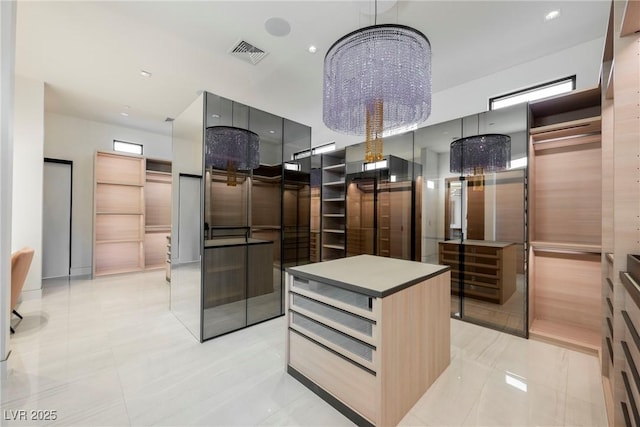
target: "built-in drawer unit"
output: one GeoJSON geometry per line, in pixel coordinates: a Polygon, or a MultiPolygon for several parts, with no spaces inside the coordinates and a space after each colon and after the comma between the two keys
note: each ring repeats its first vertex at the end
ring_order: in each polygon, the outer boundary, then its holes
{"type": "Polygon", "coordinates": [[[376,323],[373,311],[374,298],[368,296],[315,281],[294,277],[290,291],[289,308],[290,312],[289,323],[290,328],[320,344],[325,348],[351,360],[358,365],[372,372],[376,371],[375,361],[376,357],[376,348],[378,344],[376,323]]]}
{"type": "Polygon", "coordinates": [[[624,286],[624,307],[619,313],[624,324],[624,328],[619,340],[623,355],[623,363],[620,369],[620,377],[625,392],[620,395],[620,403],[626,425],[640,426],[640,322],[640,279],[639,262],[637,256],[629,255],[627,265],[627,272],[620,272],[620,279],[624,286]]]}
{"type": "Polygon", "coordinates": [[[439,243],[439,263],[451,266],[452,292],[457,293],[462,281],[463,285],[465,296],[501,304],[505,303],[513,294],[516,288],[516,244],[512,243],[473,241],[456,242],[448,241],[439,243]]]}
{"type": "Polygon", "coordinates": [[[450,303],[449,281],[450,275],[448,267],[438,266],[365,255],[287,269],[286,281],[287,345],[287,371],[359,425],[396,425],[450,362],[450,333],[448,308],[450,303]]]}

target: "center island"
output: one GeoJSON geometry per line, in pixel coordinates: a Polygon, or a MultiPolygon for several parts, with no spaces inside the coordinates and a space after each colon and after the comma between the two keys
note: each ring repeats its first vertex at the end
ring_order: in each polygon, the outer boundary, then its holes
{"type": "Polygon", "coordinates": [[[289,373],[358,425],[396,425],[413,406],[450,363],[450,267],[368,255],[360,255],[330,261],[289,268],[286,277],[286,314],[287,318],[286,367],[289,373]]]}

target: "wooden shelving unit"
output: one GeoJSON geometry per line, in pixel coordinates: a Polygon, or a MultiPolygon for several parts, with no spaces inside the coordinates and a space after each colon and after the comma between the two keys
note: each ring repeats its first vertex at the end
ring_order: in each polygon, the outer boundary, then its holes
{"type": "Polygon", "coordinates": [[[601,322],[602,339],[601,364],[604,393],[609,425],[640,425],[638,415],[640,378],[637,371],[640,366],[640,308],[638,258],[631,255],[640,254],[639,234],[640,226],[640,172],[638,165],[640,150],[638,142],[640,126],[640,106],[638,102],[640,66],[640,1],[635,0],[623,2],[613,2],[603,60],[602,129],[602,161],[603,165],[602,194],[603,211],[602,232],[602,243],[603,247],[601,293],[602,297],[601,322]]]}
{"type": "Polygon", "coordinates": [[[322,188],[321,183],[322,179],[321,158],[321,154],[311,156],[310,185],[310,263],[321,262],[321,198],[322,188]]]}
{"type": "Polygon", "coordinates": [[[145,240],[144,245],[146,269],[166,269],[167,237],[171,235],[171,192],[172,178],[170,170],[171,166],[169,162],[162,162],[147,160],[145,191],[145,240]],[[169,172],[165,171],[168,167],[169,172]]]}
{"type": "Polygon", "coordinates": [[[375,209],[374,206],[374,184],[373,180],[369,181],[351,180],[348,186],[346,200],[348,213],[346,221],[346,227],[348,231],[348,238],[346,242],[347,247],[346,249],[348,257],[363,254],[368,254],[375,255],[374,244],[374,222],[375,209]]]}
{"type": "Polygon", "coordinates": [[[391,255],[392,228],[391,219],[391,195],[390,191],[385,191],[383,190],[378,192],[377,208],[378,222],[377,220],[378,230],[378,255],[386,257],[390,257],[391,255]]]}
{"type": "Polygon", "coordinates": [[[144,185],[145,161],[143,157],[123,156],[109,153],[99,152],[95,156],[94,221],[94,249],[93,272],[95,276],[144,270],[144,185]]]}
{"type": "Polygon", "coordinates": [[[97,152],[95,159],[94,222],[94,252],[93,271],[95,276],[132,272],[148,269],[159,269],[166,268],[167,237],[171,232],[171,163],[166,161],[148,160],[143,157],[103,152],[97,152]]]}
{"type": "Polygon", "coordinates": [[[346,189],[346,175],[345,150],[322,155],[321,206],[321,257],[323,261],[346,257],[346,205],[345,201],[346,189]]]}
{"type": "Polygon", "coordinates": [[[529,333],[532,337],[587,351],[599,352],[601,348],[601,295],[600,282],[601,270],[602,202],[601,198],[602,164],[601,89],[592,89],[531,104],[532,124],[530,131],[529,190],[530,215],[529,220],[529,333]]]}

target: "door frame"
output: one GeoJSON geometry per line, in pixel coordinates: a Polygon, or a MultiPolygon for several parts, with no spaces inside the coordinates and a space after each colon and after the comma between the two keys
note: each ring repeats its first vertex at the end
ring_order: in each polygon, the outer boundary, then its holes
{"type": "Polygon", "coordinates": [[[73,161],[69,160],[59,159],[54,158],[44,157],[44,163],[49,163],[69,165],[70,167],[70,185],[69,189],[70,193],[69,218],[69,258],[68,273],[67,277],[71,275],[72,261],[72,237],[73,233],[72,229],[73,223],[73,161]]]}

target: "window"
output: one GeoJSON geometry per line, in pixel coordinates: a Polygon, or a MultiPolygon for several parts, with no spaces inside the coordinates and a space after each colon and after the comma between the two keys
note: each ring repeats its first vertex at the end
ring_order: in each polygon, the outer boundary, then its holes
{"type": "Polygon", "coordinates": [[[135,154],[142,155],[143,153],[143,145],[134,143],[127,142],[115,140],[113,142],[113,150],[116,151],[135,154]]]}
{"type": "Polygon", "coordinates": [[[539,85],[526,89],[514,92],[489,99],[489,109],[494,110],[510,106],[517,104],[536,100],[568,92],[575,90],[576,84],[576,76],[574,76],[539,85]]]}
{"type": "Polygon", "coordinates": [[[284,169],[287,170],[296,171],[300,171],[300,169],[301,165],[299,163],[291,162],[285,162],[284,165],[284,169]]]}
{"type": "Polygon", "coordinates": [[[336,147],[336,146],[335,142],[331,142],[323,145],[317,146],[312,148],[312,154],[319,154],[328,152],[333,151],[335,151],[336,147]]]}
{"type": "Polygon", "coordinates": [[[386,159],[378,161],[367,163],[363,163],[362,168],[363,171],[369,171],[379,169],[387,169],[388,167],[388,161],[386,159]]]}
{"type": "Polygon", "coordinates": [[[314,147],[313,148],[294,153],[292,156],[292,160],[297,160],[308,157],[314,155],[328,152],[335,151],[336,147],[335,142],[331,142],[326,144],[314,147]]]}

